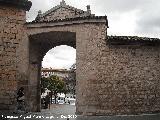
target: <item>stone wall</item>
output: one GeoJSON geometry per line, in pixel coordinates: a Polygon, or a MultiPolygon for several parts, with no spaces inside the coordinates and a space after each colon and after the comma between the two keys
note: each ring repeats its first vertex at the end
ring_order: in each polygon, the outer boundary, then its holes
{"type": "Polygon", "coordinates": [[[19,9],[15,7],[9,6],[1,4],[0,9],[0,59],[0,106],[0,110],[13,110],[15,105],[16,99],[16,92],[18,88],[22,86],[26,86],[28,80],[27,77],[27,73],[28,65],[27,63],[28,59],[27,55],[28,55],[27,51],[28,43],[26,39],[27,39],[27,34],[26,34],[24,25],[26,21],[25,16],[27,15],[26,14],[25,10],[19,9]]]}
{"type": "MultiPolygon", "coordinates": [[[[155,44],[147,44],[150,43],[154,43],[154,40],[148,38],[140,41],[139,40],[135,40],[133,45],[133,42],[129,37],[127,41],[125,36],[121,38],[116,37],[112,39],[114,40],[116,38],[118,43],[122,43],[124,44],[115,45],[109,44],[108,38],[105,44],[104,40],[99,48],[100,50],[100,56],[97,60],[98,64],[97,72],[98,72],[96,81],[90,81],[90,86],[94,86],[91,91],[95,94],[97,92],[97,97],[95,98],[99,104],[98,103],[98,108],[96,111],[96,115],[115,115],[132,114],[153,113],[160,112],[160,77],[159,73],[160,69],[160,54],[159,41],[155,44]],[[132,44],[129,43],[132,41],[132,44]]],[[[92,105],[92,100],[89,96],[88,99],[92,105]]]]}
{"type": "Polygon", "coordinates": [[[77,67],[76,74],[77,80],[76,97],[77,95],[76,113],[82,115],[118,115],[150,113],[155,113],[160,111],[160,106],[159,102],[160,98],[159,69],[160,68],[159,59],[160,52],[159,46],[159,42],[154,42],[154,39],[138,40],[142,38],[134,39],[129,38],[126,42],[126,37],[117,39],[113,38],[112,43],[106,36],[106,30],[107,26],[105,24],[83,23],[85,24],[70,25],[58,26],[51,23],[50,28],[46,27],[47,23],[42,24],[28,24],[28,34],[37,34],[45,32],[55,31],[68,31],[76,33],[76,41],[77,59],[76,63],[77,67]],[[119,44],[115,44],[116,41],[119,44]]]}

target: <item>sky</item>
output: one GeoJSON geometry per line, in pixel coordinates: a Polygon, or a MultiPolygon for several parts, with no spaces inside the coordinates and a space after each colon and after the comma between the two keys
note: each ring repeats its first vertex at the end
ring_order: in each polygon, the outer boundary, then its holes
{"type": "Polygon", "coordinates": [[[58,46],[54,48],[47,52],[47,53],[44,57],[42,63],[42,67],[44,68],[48,68],[52,67],[50,68],[61,69],[69,69],[75,62],[76,64],[76,50],[73,48],[69,46],[61,45],[62,46],[58,46]]]}
{"type": "MultiPolygon", "coordinates": [[[[107,29],[108,35],[121,35],[130,36],[130,35],[134,36],[160,38],[160,0],[65,0],[66,4],[84,10],[86,10],[86,6],[89,5],[91,6],[91,12],[97,16],[102,16],[107,15],[108,18],[109,28],[107,29]]],[[[74,63],[76,58],[76,50],[70,47],[66,46],[61,46],[55,48],[48,52],[44,59],[42,63],[43,67],[63,68],[67,68],[68,69],[70,65],[74,63]],[[68,55],[63,57],[64,53],[69,53],[69,55],[67,54],[68,55]]],[[[36,17],[38,10],[42,10],[42,12],[44,12],[59,4],[62,0],[31,0],[32,2],[32,6],[31,10],[27,13],[27,20],[30,21],[34,19],[36,17]]]]}

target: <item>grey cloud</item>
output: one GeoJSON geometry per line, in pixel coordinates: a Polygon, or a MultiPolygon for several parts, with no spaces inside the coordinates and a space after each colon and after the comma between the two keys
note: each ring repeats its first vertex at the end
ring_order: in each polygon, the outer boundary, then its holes
{"type": "Polygon", "coordinates": [[[59,55],[55,55],[55,59],[57,59],[63,61],[69,61],[70,59],[70,58],[63,56],[59,55]]]}
{"type": "Polygon", "coordinates": [[[154,37],[160,37],[159,35],[160,31],[160,14],[159,16],[160,10],[160,1],[156,0],[154,1],[150,1],[150,4],[149,4],[142,8],[139,14],[138,15],[137,22],[137,26],[136,31],[139,33],[145,34],[149,34],[154,37]]]}
{"type": "MultiPolygon", "coordinates": [[[[153,37],[160,37],[159,32],[160,34],[160,1],[158,0],[107,0],[102,2],[98,2],[98,0],[95,0],[93,1],[97,3],[96,6],[96,8],[102,13],[109,13],[106,15],[110,17],[107,18],[109,18],[115,14],[117,14],[122,15],[120,14],[125,13],[136,10],[138,11],[136,17],[137,17],[135,23],[136,21],[136,26],[134,32],[135,30],[135,34],[142,35],[140,34],[153,37]]],[[[109,19],[109,21],[114,21],[111,19],[109,19]]],[[[116,21],[116,19],[113,20],[116,21]]],[[[128,17],[130,17],[129,15],[128,17]]]]}
{"type": "MultiPolygon", "coordinates": [[[[126,13],[130,11],[136,10],[139,11],[137,15],[137,21],[135,21],[137,26],[136,27],[135,32],[141,34],[149,34],[153,36],[157,37],[158,33],[160,33],[160,14],[159,16],[160,10],[160,1],[158,0],[104,0],[100,2],[99,0],[93,0],[93,1],[92,5],[97,9],[99,13],[107,13],[108,18],[112,18],[109,16],[114,16],[112,15],[117,14],[121,15],[122,13],[126,13]]],[[[113,21],[112,19],[109,19],[109,21],[113,21]]],[[[116,21],[115,19],[113,20],[116,21]]],[[[128,17],[130,17],[129,15],[128,17]]]]}
{"type": "Polygon", "coordinates": [[[123,12],[127,12],[132,10],[137,9],[142,6],[148,4],[148,2],[151,0],[93,0],[91,4],[96,7],[93,8],[96,8],[99,12],[106,13],[104,12],[110,13],[119,12],[119,13],[123,12]]]}
{"type": "Polygon", "coordinates": [[[138,20],[137,25],[137,31],[141,32],[145,31],[143,32],[149,32],[147,33],[151,32],[155,32],[159,31],[160,33],[160,16],[156,16],[156,15],[151,17],[149,14],[148,16],[144,16],[144,17],[138,20]]]}
{"type": "Polygon", "coordinates": [[[50,50],[48,53],[49,54],[52,56],[54,56],[55,60],[56,59],[67,61],[70,60],[75,57],[76,57],[75,54],[76,56],[76,52],[74,48],[64,45],[60,45],[62,46],[58,46],[50,50]]]}

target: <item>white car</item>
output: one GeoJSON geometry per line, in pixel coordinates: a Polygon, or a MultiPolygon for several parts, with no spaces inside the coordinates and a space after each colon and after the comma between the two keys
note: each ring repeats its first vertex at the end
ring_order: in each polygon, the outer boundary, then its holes
{"type": "Polygon", "coordinates": [[[57,103],[60,104],[64,104],[65,103],[64,100],[58,100],[57,103]]]}
{"type": "Polygon", "coordinates": [[[63,97],[59,97],[57,101],[58,104],[64,104],[65,102],[64,103],[64,98],[63,97]]]}
{"type": "Polygon", "coordinates": [[[69,101],[70,101],[70,105],[75,105],[76,99],[72,98],[70,98],[69,101]]]}
{"type": "Polygon", "coordinates": [[[72,105],[76,105],[75,104],[76,99],[72,98],[65,98],[65,102],[68,104],[72,105]]]}

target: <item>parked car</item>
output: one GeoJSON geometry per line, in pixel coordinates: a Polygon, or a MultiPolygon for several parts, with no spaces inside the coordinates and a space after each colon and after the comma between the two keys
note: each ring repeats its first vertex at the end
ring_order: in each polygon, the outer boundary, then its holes
{"type": "MultiPolygon", "coordinates": [[[[56,104],[64,104],[65,102],[63,97],[57,97],[56,100],[56,104]]],[[[55,104],[55,100],[56,99],[52,98],[52,104],[55,104]]]]}
{"type": "Polygon", "coordinates": [[[58,104],[64,104],[65,103],[64,98],[65,97],[59,97],[57,101],[58,104]]]}
{"type": "Polygon", "coordinates": [[[76,98],[75,100],[75,98],[71,98],[67,97],[66,96],[65,101],[66,104],[75,105],[76,98]]]}
{"type": "Polygon", "coordinates": [[[70,105],[75,105],[76,99],[72,98],[70,98],[69,101],[70,101],[70,105]]]}

